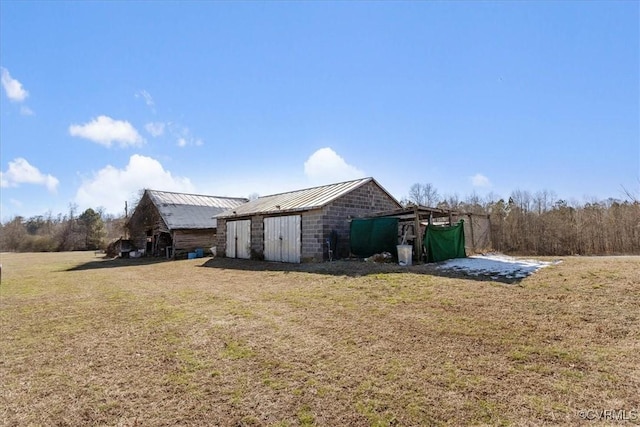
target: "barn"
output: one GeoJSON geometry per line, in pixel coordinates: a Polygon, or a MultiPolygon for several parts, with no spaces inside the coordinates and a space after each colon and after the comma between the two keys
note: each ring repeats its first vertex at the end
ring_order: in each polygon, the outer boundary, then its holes
{"type": "Polygon", "coordinates": [[[210,196],[161,191],[146,189],[144,193],[131,216],[126,223],[129,239],[136,248],[144,250],[146,254],[156,256],[165,256],[171,258],[181,258],[198,248],[208,249],[216,244],[217,221],[214,217],[218,214],[246,203],[249,199],[210,196]]]}
{"type": "Polygon", "coordinates": [[[218,253],[227,257],[296,263],[328,260],[330,255],[337,258],[349,256],[349,247],[350,219],[369,215],[376,212],[397,209],[401,207],[400,203],[391,195],[372,177],[266,196],[257,199],[236,207],[217,216],[217,245],[218,253]]]}

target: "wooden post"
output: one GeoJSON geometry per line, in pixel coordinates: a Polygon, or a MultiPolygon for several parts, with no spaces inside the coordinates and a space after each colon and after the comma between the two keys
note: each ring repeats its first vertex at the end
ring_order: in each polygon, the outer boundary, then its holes
{"type": "Polygon", "coordinates": [[[473,224],[473,218],[471,213],[467,214],[469,220],[469,224],[471,237],[471,246],[474,253],[475,253],[476,249],[476,244],[474,235],[473,224]]]}
{"type": "Polygon", "coordinates": [[[420,223],[419,210],[417,206],[414,206],[414,233],[415,237],[414,240],[414,244],[416,251],[417,261],[422,263],[422,241],[423,241],[420,227],[420,223]]]}

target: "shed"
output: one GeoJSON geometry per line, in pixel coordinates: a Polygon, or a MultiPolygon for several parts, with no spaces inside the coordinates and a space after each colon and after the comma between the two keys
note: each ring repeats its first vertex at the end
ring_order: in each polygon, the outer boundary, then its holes
{"type": "Polygon", "coordinates": [[[258,259],[294,263],[326,260],[331,255],[336,258],[349,256],[349,222],[351,218],[362,217],[381,211],[387,211],[400,208],[401,204],[374,179],[370,177],[361,179],[266,196],[257,199],[232,209],[217,216],[218,223],[217,246],[219,254],[233,258],[258,259]]]}
{"type": "Polygon", "coordinates": [[[465,251],[469,254],[491,249],[490,217],[486,215],[467,213],[444,209],[413,205],[394,210],[372,214],[369,218],[398,218],[401,229],[401,234],[406,237],[407,241],[414,246],[414,255],[421,262],[423,258],[423,248],[422,244],[427,223],[450,226],[464,219],[464,229],[465,251]]]}
{"type": "Polygon", "coordinates": [[[208,249],[216,244],[217,221],[214,217],[218,214],[246,203],[249,199],[179,193],[153,190],[147,189],[126,224],[129,234],[129,238],[135,247],[145,250],[146,254],[157,256],[182,257],[187,253],[198,248],[208,249]]]}

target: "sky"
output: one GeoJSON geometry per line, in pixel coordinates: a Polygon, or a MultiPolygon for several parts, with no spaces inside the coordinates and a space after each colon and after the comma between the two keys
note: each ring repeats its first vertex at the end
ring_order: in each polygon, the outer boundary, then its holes
{"type": "Polygon", "coordinates": [[[412,183],[431,183],[441,195],[508,197],[514,189],[533,192],[547,190],[566,200],[624,198],[624,189],[640,193],[640,3],[636,1],[392,2],[333,2],[85,1],[0,1],[0,204],[2,221],[23,217],[91,208],[122,216],[125,202],[134,203],[143,188],[221,196],[266,195],[371,176],[399,200],[407,196],[412,183]]]}

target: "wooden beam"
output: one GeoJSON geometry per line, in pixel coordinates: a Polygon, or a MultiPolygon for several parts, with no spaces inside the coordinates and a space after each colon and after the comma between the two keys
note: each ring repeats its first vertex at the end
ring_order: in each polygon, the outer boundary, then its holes
{"type": "Polygon", "coordinates": [[[467,217],[468,217],[470,230],[471,238],[472,242],[471,243],[472,249],[475,253],[476,248],[476,244],[475,239],[473,225],[473,219],[471,214],[468,214],[467,217]]]}
{"type": "Polygon", "coordinates": [[[422,246],[423,248],[422,241],[422,235],[420,231],[420,220],[417,205],[414,209],[414,232],[415,236],[414,243],[415,251],[417,256],[417,260],[420,264],[422,261],[422,246]]]}

